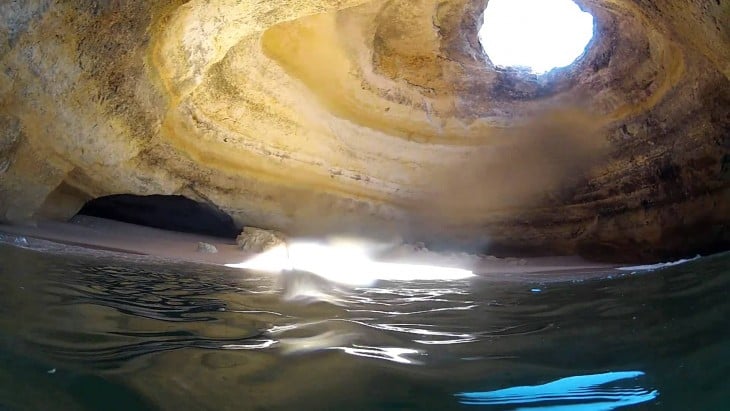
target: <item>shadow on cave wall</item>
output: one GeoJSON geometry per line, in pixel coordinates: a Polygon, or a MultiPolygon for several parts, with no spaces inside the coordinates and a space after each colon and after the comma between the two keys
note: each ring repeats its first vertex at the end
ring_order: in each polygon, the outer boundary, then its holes
{"type": "Polygon", "coordinates": [[[77,214],[103,218],[150,227],[174,231],[228,238],[235,238],[240,231],[230,216],[212,205],[197,202],[180,195],[155,195],[143,196],[124,194],[101,197],[91,200],[85,204],[77,214]]]}

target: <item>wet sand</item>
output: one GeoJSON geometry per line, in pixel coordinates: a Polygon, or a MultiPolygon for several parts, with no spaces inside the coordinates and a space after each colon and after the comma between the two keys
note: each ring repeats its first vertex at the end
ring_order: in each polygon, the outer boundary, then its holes
{"type": "MultiPolygon", "coordinates": [[[[76,216],[70,222],[41,221],[33,225],[0,225],[0,231],[6,243],[23,244],[23,237],[33,248],[39,248],[51,252],[64,252],[64,245],[75,253],[102,251],[169,260],[219,265],[238,264],[256,256],[255,253],[242,251],[236,244],[235,240],[162,230],[88,216],[76,216]],[[217,254],[198,251],[198,242],[210,243],[218,249],[217,254]],[[54,243],[54,247],[42,246],[47,241],[54,243]],[[39,246],[33,247],[31,242],[39,246]]],[[[578,257],[502,258],[473,254],[436,252],[406,244],[391,246],[379,253],[378,259],[390,262],[429,265],[468,269],[480,276],[495,280],[518,281],[562,281],[581,280],[620,274],[615,265],[590,262],[578,257]]]]}

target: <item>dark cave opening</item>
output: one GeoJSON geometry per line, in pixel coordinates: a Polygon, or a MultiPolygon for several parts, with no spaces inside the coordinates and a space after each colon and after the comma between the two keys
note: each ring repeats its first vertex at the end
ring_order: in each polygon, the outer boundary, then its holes
{"type": "Polygon", "coordinates": [[[166,230],[226,238],[234,238],[239,234],[240,229],[229,215],[212,205],[195,201],[180,195],[152,195],[144,196],[125,194],[120,194],[101,197],[88,201],[77,214],[96,217],[166,230]]]}

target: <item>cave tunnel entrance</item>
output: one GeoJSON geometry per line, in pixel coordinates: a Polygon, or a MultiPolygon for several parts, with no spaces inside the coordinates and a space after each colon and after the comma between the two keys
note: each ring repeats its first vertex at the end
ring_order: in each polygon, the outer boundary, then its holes
{"type": "Polygon", "coordinates": [[[101,197],[88,201],[77,214],[102,218],[166,230],[204,235],[225,238],[235,238],[240,231],[230,216],[212,205],[201,203],[179,195],[154,195],[144,196],[125,194],[120,194],[101,197]]]}
{"type": "Polygon", "coordinates": [[[553,69],[568,66],[582,55],[593,36],[594,20],[591,14],[583,11],[573,0],[489,0],[484,15],[484,22],[478,34],[480,42],[490,61],[497,67],[529,69],[533,74],[543,74],[553,69]]]}

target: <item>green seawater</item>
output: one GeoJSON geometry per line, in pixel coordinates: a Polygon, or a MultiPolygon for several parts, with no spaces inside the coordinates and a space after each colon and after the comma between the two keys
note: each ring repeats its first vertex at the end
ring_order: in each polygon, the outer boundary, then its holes
{"type": "Polygon", "coordinates": [[[282,281],[276,277],[234,269],[148,260],[101,253],[95,256],[37,251],[0,243],[0,410],[568,410],[730,410],[730,253],[720,254],[653,271],[617,274],[611,278],[564,282],[512,281],[484,278],[456,281],[380,282],[371,287],[341,288],[302,274],[282,281]],[[318,291],[328,299],[286,299],[292,288],[318,291]]]}

